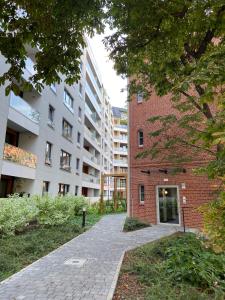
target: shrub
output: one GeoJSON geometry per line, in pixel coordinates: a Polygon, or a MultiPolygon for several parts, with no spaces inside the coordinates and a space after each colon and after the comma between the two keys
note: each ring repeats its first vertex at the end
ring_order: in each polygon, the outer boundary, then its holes
{"type": "Polygon", "coordinates": [[[209,240],[208,241],[209,245],[213,247],[213,248],[216,252],[220,252],[225,251],[225,192],[222,192],[217,200],[213,201],[210,202],[200,207],[199,211],[202,213],[203,217],[203,230],[204,232],[207,236],[209,240]]]}
{"type": "Polygon", "coordinates": [[[136,218],[127,217],[125,221],[124,228],[123,230],[127,232],[136,230],[141,229],[147,227],[148,227],[151,225],[146,222],[144,222],[136,218]]]}
{"type": "Polygon", "coordinates": [[[215,288],[220,288],[225,290],[225,256],[221,254],[215,254],[212,250],[205,248],[204,244],[199,240],[198,240],[194,234],[188,234],[173,240],[173,244],[168,246],[165,250],[165,255],[164,259],[163,268],[170,280],[177,282],[185,282],[190,284],[204,289],[208,288],[212,290],[215,288]]]}
{"type": "Polygon", "coordinates": [[[0,202],[0,235],[9,235],[13,234],[17,231],[20,231],[24,229],[30,222],[35,221],[37,217],[39,212],[38,209],[33,201],[30,201],[30,199],[26,197],[21,198],[17,198],[13,197],[14,198],[5,199],[1,199],[0,202]]]}
{"type": "Polygon", "coordinates": [[[88,207],[88,203],[84,197],[77,197],[69,195],[62,197],[55,197],[55,198],[47,196],[33,196],[29,198],[25,195],[24,197],[18,197],[18,195],[13,195],[12,197],[5,199],[0,199],[0,235],[10,235],[14,234],[19,231],[23,231],[30,223],[35,222],[40,225],[58,225],[66,223],[67,221],[75,216],[80,215],[83,207],[88,207]]]}

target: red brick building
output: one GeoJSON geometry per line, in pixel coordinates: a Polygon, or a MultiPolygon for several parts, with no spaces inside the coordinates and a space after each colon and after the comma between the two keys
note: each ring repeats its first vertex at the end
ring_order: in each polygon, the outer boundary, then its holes
{"type": "Polygon", "coordinates": [[[145,220],[153,224],[172,224],[183,225],[183,213],[184,215],[185,225],[190,228],[199,228],[201,225],[201,215],[196,209],[202,204],[214,199],[215,195],[215,182],[209,181],[206,176],[201,176],[193,174],[193,168],[205,164],[203,160],[196,158],[190,163],[181,166],[181,171],[175,175],[170,174],[175,166],[170,162],[163,162],[159,159],[153,160],[149,157],[142,159],[137,159],[136,155],[140,152],[149,148],[151,141],[148,135],[152,125],[146,120],[152,116],[171,113],[173,110],[171,106],[170,97],[159,97],[153,94],[148,101],[142,101],[142,98],[137,96],[129,105],[129,203],[129,215],[135,217],[145,220]]]}

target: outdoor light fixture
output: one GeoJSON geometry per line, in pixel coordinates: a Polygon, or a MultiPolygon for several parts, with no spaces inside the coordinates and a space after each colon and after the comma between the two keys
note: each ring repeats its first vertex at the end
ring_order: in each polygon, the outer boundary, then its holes
{"type": "Polygon", "coordinates": [[[151,174],[150,170],[141,170],[141,173],[144,173],[150,175],[151,174]]]}
{"type": "Polygon", "coordinates": [[[159,169],[159,172],[167,174],[168,172],[168,170],[166,169],[159,169]]]}

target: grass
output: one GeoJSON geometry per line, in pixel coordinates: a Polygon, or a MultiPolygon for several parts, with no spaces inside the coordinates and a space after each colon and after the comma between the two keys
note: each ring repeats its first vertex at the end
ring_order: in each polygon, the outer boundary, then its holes
{"type": "Polygon", "coordinates": [[[0,281],[3,280],[45,255],[77,236],[94,224],[101,218],[97,215],[88,215],[86,222],[86,227],[84,230],[81,226],[82,218],[80,217],[76,217],[72,220],[66,224],[58,226],[49,226],[47,227],[43,226],[36,228],[34,228],[22,234],[12,236],[8,236],[4,238],[0,238],[0,281]]]}
{"type": "Polygon", "coordinates": [[[218,256],[209,249],[202,247],[201,241],[197,240],[193,234],[176,234],[162,239],[155,242],[149,243],[143,246],[127,252],[124,259],[113,300],[187,300],[220,300],[225,299],[225,277],[224,273],[225,265],[225,255],[218,256]],[[209,273],[209,283],[215,274],[219,274],[220,286],[212,284],[207,285],[204,281],[204,271],[208,270],[209,264],[215,269],[215,273],[209,273]],[[189,265],[189,260],[197,259],[201,257],[201,264],[197,260],[196,267],[189,265]],[[215,256],[219,261],[223,261],[222,267],[212,262],[215,256]],[[178,253],[175,260],[171,254],[174,250],[174,244],[178,253]],[[192,256],[190,249],[196,253],[192,256]],[[176,259],[180,259],[180,264],[176,259]],[[196,277],[200,280],[195,280],[196,277]]]}
{"type": "Polygon", "coordinates": [[[151,224],[142,221],[136,218],[127,217],[125,221],[123,231],[127,232],[132,231],[138,230],[143,228],[151,226],[149,225],[151,224]]]}

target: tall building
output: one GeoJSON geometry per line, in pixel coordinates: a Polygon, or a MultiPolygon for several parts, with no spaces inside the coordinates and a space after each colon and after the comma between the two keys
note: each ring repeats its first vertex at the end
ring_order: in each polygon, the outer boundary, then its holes
{"type": "Polygon", "coordinates": [[[194,161],[177,166],[173,162],[166,160],[163,156],[153,159],[147,157],[140,159],[136,158],[137,154],[143,151],[148,150],[154,141],[150,139],[149,134],[153,125],[148,122],[149,117],[160,115],[167,115],[171,113],[175,113],[171,105],[170,96],[158,97],[153,92],[149,101],[143,101],[142,96],[139,94],[130,101],[129,106],[129,188],[129,196],[128,205],[129,215],[135,217],[145,220],[153,224],[160,224],[185,225],[191,228],[197,228],[201,226],[201,216],[197,209],[200,205],[214,199],[215,182],[209,181],[206,176],[198,176],[193,172],[193,168],[204,165],[206,158],[193,156],[194,161]]]}
{"type": "MultiPolygon", "coordinates": [[[[128,140],[127,109],[118,107],[112,107],[113,123],[113,172],[116,173],[127,173],[128,169],[128,140]]],[[[114,179],[117,180],[117,190],[121,198],[125,198],[126,196],[126,183],[125,179],[120,178],[122,179],[114,179]]]]}
{"type": "MultiPolygon", "coordinates": [[[[0,197],[4,197],[9,194],[14,193],[42,194],[47,193],[53,195],[69,193],[75,195],[83,195],[93,200],[98,200],[100,193],[100,175],[103,170],[108,171],[112,170],[112,125],[110,115],[111,108],[109,100],[102,83],[101,78],[90,47],[87,41],[87,46],[84,50],[80,65],[81,73],[81,80],[76,84],[70,86],[65,83],[63,75],[61,84],[45,86],[41,93],[34,88],[29,92],[21,90],[17,97],[12,91],[9,96],[5,96],[5,87],[0,87],[0,118],[1,122],[0,131],[0,172],[1,176],[0,187],[0,197]]],[[[29,76],[34,73],[35,51],[30,49],[28,53],[22,80],[29,81],[29,76]]],[[[7,67],[3,56],[0,56],[0,69],[3,73],[7,67]]],[[[17,82],[18,87],[22,86],[17,82]]]]}

